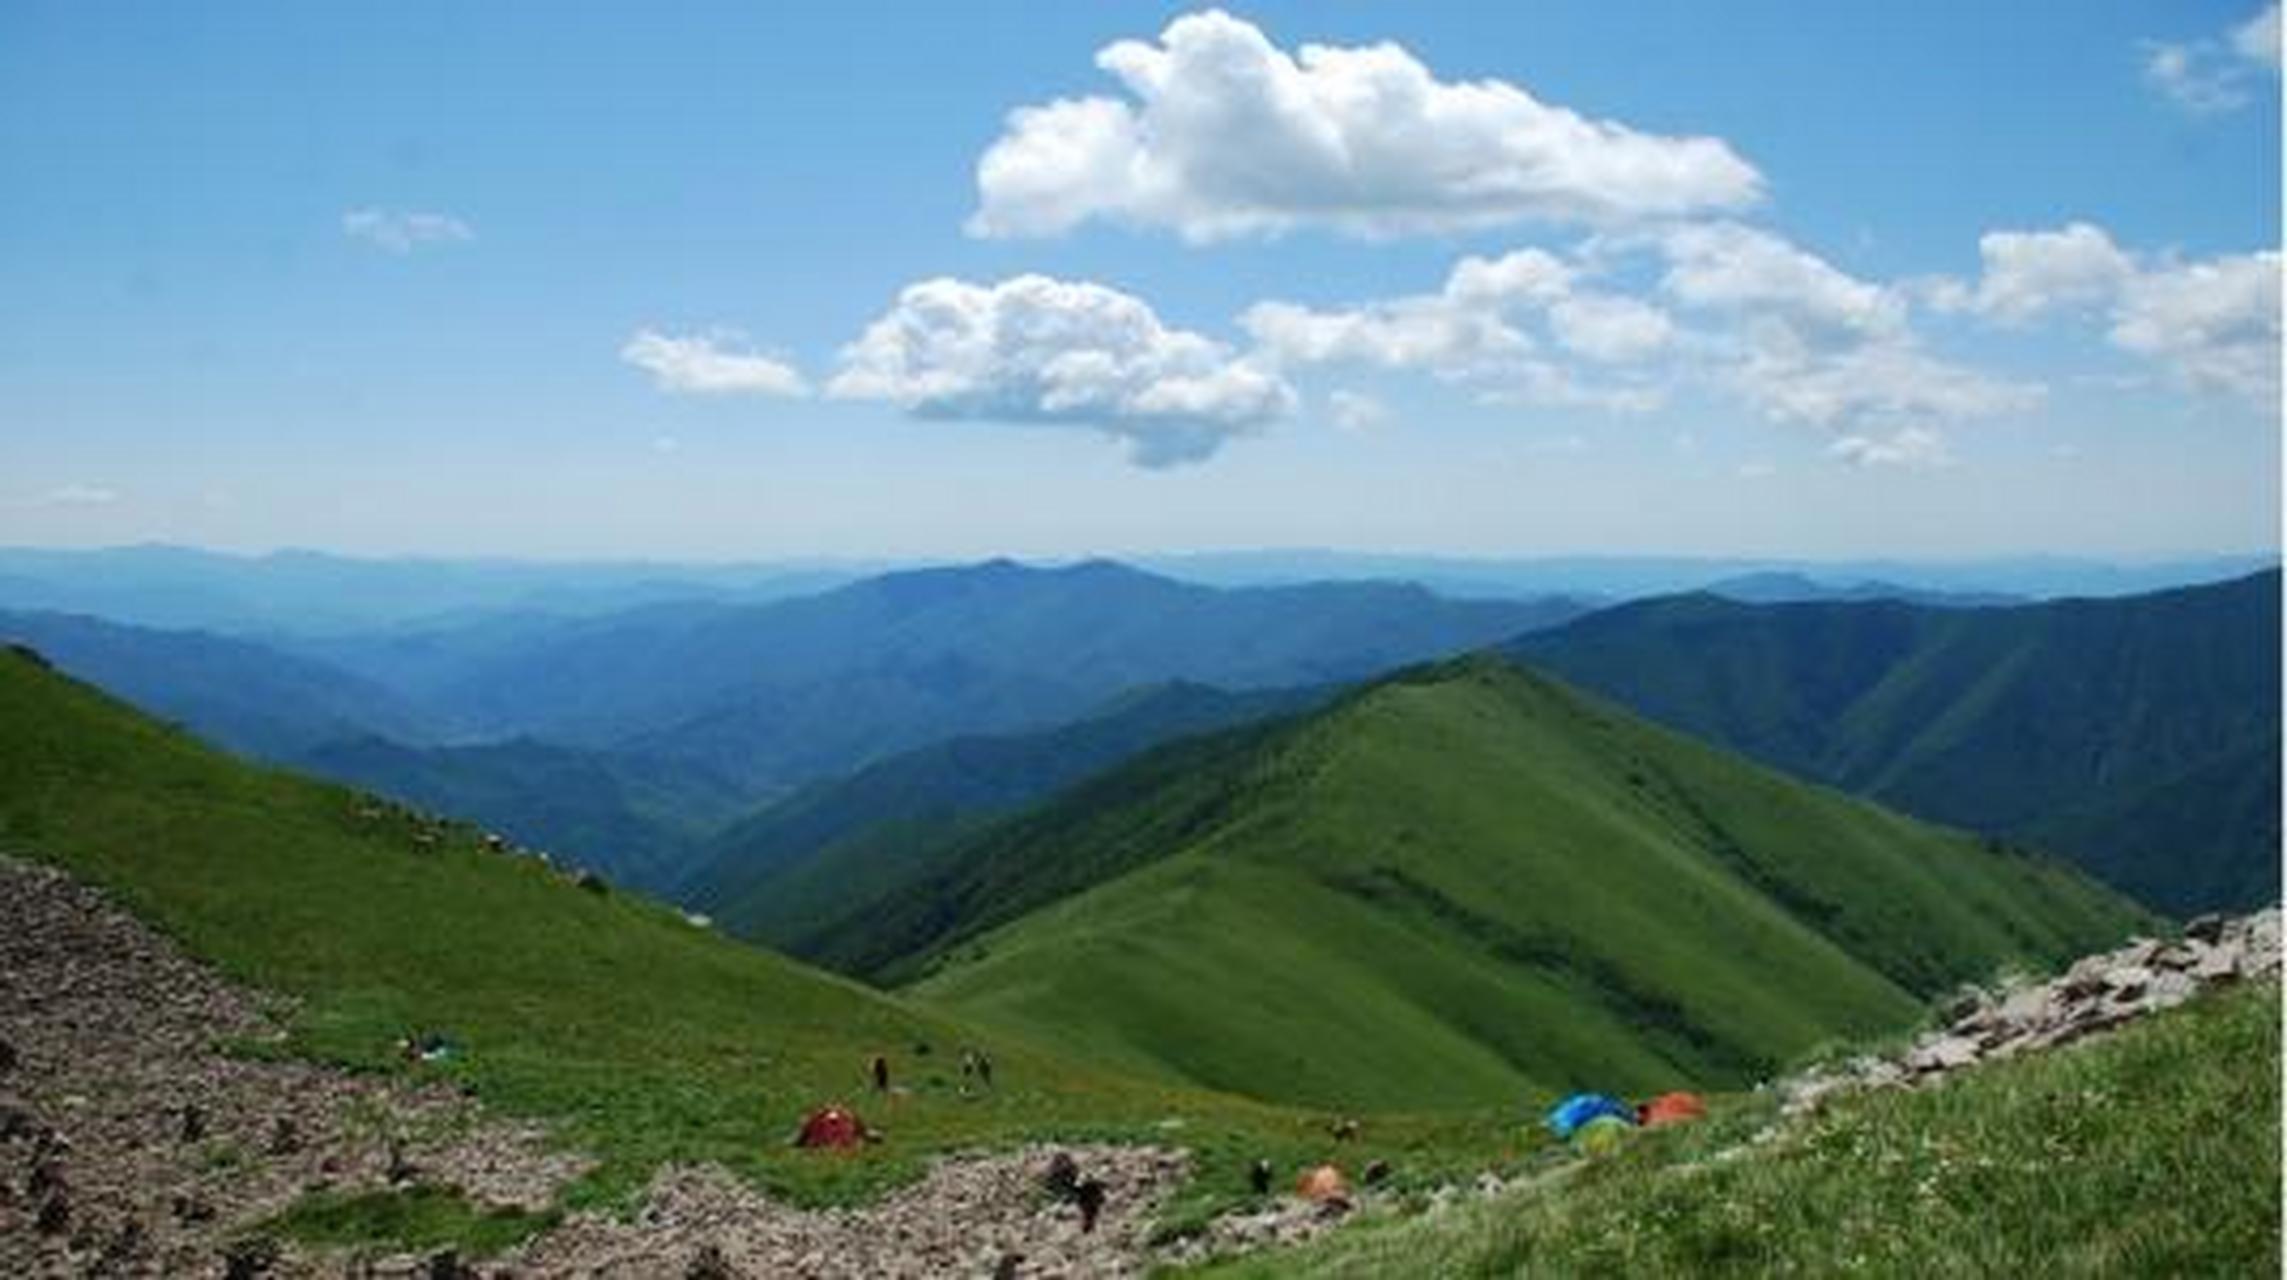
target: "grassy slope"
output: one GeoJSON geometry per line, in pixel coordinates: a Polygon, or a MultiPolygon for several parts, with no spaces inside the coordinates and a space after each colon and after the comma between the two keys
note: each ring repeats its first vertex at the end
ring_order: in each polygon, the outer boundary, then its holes
{"type": "Polygon", "coordinates": [[[831,915],[853,910],[929,874],[940,853],[982,822],[1024,806],[1163,741],[1297,710],[1325,701],[1335,692],[1322,687],[1234,692],[1179,682],[1135,691],[1095,715],[1038,733],[962,737],[892,757],[833,782],[814,785],[740,822],[715,837],[681,895],[733,933],[794,950],[831,915]]]}
{"type": "Polygon", "coordinates": [[[2277,897],[2280,575],[2269,571],[2230,582],[2119,599],[2058,601],[2012,608],[1946,611],[1885,602],[1755,606],[1690,596],[1626,606],[1511,643],[1510,653],[1626,703],[1643,715],[1799,774],[1829,782],[1932,819],[2041,843],[2078,858],[2122,889],[2163,908],[2189,911],[2220,904],[2251,905],[2277,897]]]}
{"type": "Polygon", "coordinates": [[[1668,1130],[1642,1136],[1618,1157],[1499,1200],[1431,1218],[1390,1222],[1339,1233],[1304,1249],[1207,1268],[1215,1277],[1607,1275],[2277,1275],[2280,1267],[2280,1046],[2276,983],[2219,995],[2075,1048],[1978,1069],[1937,1090],[1846,1097],[1778,1142],[1746,1147],[1731,1160],[1706,1157],[1738,1137],[1737,1125],[1668,1130]]]}
{"type": "Polygon", "coordinates": [[[674,768],[651,761],[521,739],[471,746],[418,748],[371,736],[330,743],[287,762],[427,809],[484,821],[514,840],[607,875],[616,882],[652,889],[666,888],[694,856],[706,834],[741,802],[731,786],[694,767],[674,768]]]}
{"type": "MultiPolygon", "coordinates": [[[[243,764],[4,650],[0,654],[0,849],[53,861],[98,884],[234,978],[300,999],[290,1051],[361,1068],[397,1071],[389,1046],[408,1029],[448,1031],[468,1049],[446,1071],[497,1108],[553,1121],[562,1137],[605,1162],[572,1196],[574,1203],[622,1196],[663,1160],[715,1159],[799,1200],[848,1198],[912,1174],[930,1151],[1056,1135],[1178,1139],[1198,1149],[1205,1176],[1190,1193],[1193,1208],[1242,1194],[1245,1162],[1262,1153],[1290,1162],[1328,1155],[1321,1118],[1084,1069],[1010,1039],[983,1037],[902,1001],[685,925],[673,912],[625,895],[596,896],[570,886],[535,862],[481,853],[471,829],[448,829],[439,845],[423,845],[407,819],[363,817],[371,803],[349,790],[243,764]],[[853,1100],[891,1139],[853,1159],[790,1152],[784,1138],[808,1107],[836,1098],[853,1100]],[[999,1092],[981,1101],[956,1097],[955,1051],[970,1043],[995,1052],[999,1092]],[[862,1067],[873,1052],[888,1052],[913,1092],[884,1104],[864,1096],[862,1067]]],[[[1387,1120],[1387,1153],[1413,1166],[1459,1171],[1496,1153],[1509,1133],[1496,1116],[1387,1120]]]]}
{"type": "Polygon", "coordinates": [[[1722,755],[1498,661],[1480,660],[1425,669],[1371,689],[1310,720],[1203,740],[1150,756],[968,850],[967,864],[872,918],[911,948],[880,971],[912,973],[915,955],[931,956],[916,994],[981,1022],[1220,1089],[1365,1108],[1467,1105],[1588,1084],[1623,1089],[1741,1082],[1820,1041],[1904,1024],[1922,996],[2012,958],[2055,960],[2119,935],[2137,918],[2132,908],[2050,862],[1990,849],[1722,755]]]}

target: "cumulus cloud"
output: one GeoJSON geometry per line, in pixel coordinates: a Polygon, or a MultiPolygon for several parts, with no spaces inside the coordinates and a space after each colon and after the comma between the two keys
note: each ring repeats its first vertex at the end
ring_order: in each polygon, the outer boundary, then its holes
{"type": "Polygon", "coordinates": [[[1388,420],[1388,408],[1373,396],[1337,388],[1327,396],[1329,418],[1338,429],[1355,434],[1369,432],[1388,420]]]}
{"type": "Polygon", "coordinates": [[[1620,295],[1584,294],[1563,298],[1548,309],[1551,328],[1560,344],[1576,353],[1604,363],[1628,363],[1648,359],[1668,346],[1675,329],[1667,313],[1657,307],[1620,295]]]}
{"type": "Polygon", "coordinates": [[[1996,378],[1925,352],[1910,324],[1909,300],[1902,289],[1857,278],[1775,233],[1730,222],[1679,227],[1643,241],[1665,261],[1660,290],[1688,314],[1724,320],[1727,327],[1702,330],[1702,358],[1715,380],[1729,386],[1773,421],[1805,424],[1860,437],[1930,419],[1952,420],[2001,414],[2031,408],[2043,398],[2040,387],[1996,378]]]}
{"type": "Polygon", "coordinates": [[[1734,223],[1713,223],[1676,227],[1655,240],[1668,265],[1660,287],[1678,302],[1692,306],[1777,317],[1799,331],[1822,335],[1881,336],[1901,332],[1908,314],[1905,299],[1894,289],[1857,279],[1773,233],[1734,223]]]}
{"type": "Polygon", "coordinates": [[[1600,224],[1741,208],[1762,198],[1762,176],[1719,138],[1658,135],[1542,102],[1522,87],[1498,80],[1448,83],[1395,43],[1345,47],[1306,44],[1290,55],[1245,20],[1215,10],[1178,17],[1153,42],[1128,39],[1101,49],[1095,63],[1124,87],[1127,98],[1092,96],[1017,109],[976,166],[980,203],[968,229],[988,238],[1055,235],[1093,219],[1171,230],[1196,243],[1314,226],[1367,237],[1449,231],[1529,220],[1600,224]]]}
{"type": "Polygon", "coordinates": [[[1579,269],[1544,250],[1528,247],[1496,258],[1464,257],[1453,267],[1440,291],[1326,310],[1278,301],[1255,304],[1240,319],[1264,358],[1278,364],[1357,364],[1422,371],[1450,382],[1468,384],[1489,402],[1600,407],[1621,412],[1655,408],[1659,395],[1641,386],[1600,386],[1581,379],[1524,326],[1540,317],[1558,349],[1607,365],[1623,365],[1652,356],[1667,344],[1673,328],[1660,308],[1626,297],[1579,288],[1579,269]]]}
{"type": "Polygon", "coordinates": [[[2176,105],[2195,114],[2218,114],[2236,110],[2251,101],[2258,78],[2279,73],[2281,61],[2280,8],[2274,3],[2222,35],[2185,42],[2148,42],[2145,46],[2144,76],[2147,83],[2176,105]]]}
{"type": "Polygon", "coordinates": [[[2237,394],[2276,411],[2280,393],[2282,255],[2273,251],[2161,266],[2139,273],[2126,284],[2112,313],[2111,340],[2121,348],[2162,361],[2192,388],[2237,394]]]}
{"type": "Polygon", "coordinates": [[[1948,280],[1937,285],[1932,300],[1941,310],[1968,310],[2007,321],[2023,321],[2053,309],[2102,303],[2115,295],[2136,272],[2135,264],[2102,229],[2081,221],[2055,231],[1995,231],[1981,237],[1979,244],[1984,273],[1973,289],[1948,280]]]}
{"type": "Polygon", "coordinates": [[[1851,465],[1866,468],[1886,467],[1917,470],[1932,470],[1953,465],[1953,459],[1943,437],[1937,432],[1921,428],[1905,428],[1886,438],[1851,435],[1836,440],[1829,448],[1830,455],[1851,465]]]}
{"type": "Polygon", "coordinates": [[[2053,312],[2099,316],[2106,322],[2108,338],[2118,348],[2159,362],[2191,388],[2239,394],[2261,405],[2275,406],[2279,392],[2281,255],[2270,251],[2186,261],[2167,256],[2140,257],[2118,247],[2104,230],[2085,222],[2054,231],[1997,231],[1980,238],[1982,276],[1975,282],[1941,281],[1931,290],[1935,304],[2011,323],[2053,312]]]}
{"type": "Polygon", "coordinates": [[[363,241],[388,252],[404,255],[424,246],[466,242],[474,239],[473,229],[460,218],[434,212],[396,211],[370,207],[344,212],[341,221],[342,232],[350,238],[363,241]]]}
{"type": "Polygon", "coordinates": [[[745,340],[735,332],[719,331],[683,337],[670,336],[647,328],[637,331],[620,350],[621,359],[651,374],[657,388],[671,393],[797,396],[806,394],[808,386],[801,374],[786,362],[765,353],[741,348],[745,340]]]}
{"type": "Polygon", "coordinates": [[[1725,379],[1770,419],[1854,433],[1924,419],[1958,420],[2027,411],[2041,404],[2046,395],[2039,385],[2002,379],[1929,355],[1909,338],[1894,337],[1837,346],[1808,342],[1785,325],[1763,322],[1744,330],[1741,357],[1725,371],[1725,379]]]}
{"type": "Polygon", "coordinates": [[[1120,440],[1138,465],[1157,467],[1204,460],[1233,437],[1252,433],[1293,411],[1298,399],[1292,387],[1276,373],[1201,335],[1164,326],[1145,302],[1104,285],[1025,275],[987,286],[939,277],[903,289],[894,306],[843,351],[841,369],[827,386],[839,398],[886,400],[922,417],[1090,427],[1120,440]]]}

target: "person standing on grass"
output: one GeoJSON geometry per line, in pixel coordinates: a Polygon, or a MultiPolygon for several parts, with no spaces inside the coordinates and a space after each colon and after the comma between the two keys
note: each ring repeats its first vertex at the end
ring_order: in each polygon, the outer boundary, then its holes
{"type": "Polygon", "coordinates": [[[890,1087],[890,1070],[886,1055],[877,1054],[872,1058],[870,1067],[873,1086],[876,1092],[886,1094],[890,1087]]]}

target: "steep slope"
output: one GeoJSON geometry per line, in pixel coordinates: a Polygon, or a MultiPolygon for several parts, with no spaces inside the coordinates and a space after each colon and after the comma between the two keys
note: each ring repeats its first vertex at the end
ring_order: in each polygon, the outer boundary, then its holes
{"type": "Polygon", "coordinates": [[[55,864],[94,884],[230,979],[290,999],[291,1041],[259,1047],[377,1071],[403,1070],[393,1043],[408,1032],[446,1032],[459,1049],[447,1063],[419,1069],[510,1115],[544,1118],[566,1144],[601,1161],[570,1193],[572,1204],[621,1198],[664,1162],[718,1161],[795,1198],[845,1197],[917,1171],[929,1152],[1075,1130],[1143,1135],[1168,1114],[1188,1114],[1213,1131],[1291,1148],[1302,1119],[1192,1091],[1136,1084],[972,1031],[938,1014],[687,925],[677,914],[624,894],[590,892],[533,860],[486,853],[470,829],[409,819],[349,790],[243,764],[54,672],[23,650],[0,652],[0,852],[55,864]],[[823,1160],[787,1149],[785,1137],[808,1107],[862,1094],[864,1065],[875,1052],[891,1055],[907,1092],[869,1108],[894,1108],[889,1140],[858,1155],[823,1160]],[[947,1059],[964,1044],[989,1048],[999,1060],[999,1089],[980,1098],[958,1088],[947,1059]]]}
{"type": "Polygon", "coordinates": [[[977,1020],[1219,1088],[1359,1107],[1442,1107],[1582,1083],[1624,1089],[1744,1082],[1818,1041],[1903,1025],[1924,997],[2009,959],[2056,960],[2124,931],[2140,913],[2058,864],[1934,829],[1750,765],[1490,658],[1426,668],[1374,686],[1313,717],[1225,733],[1156,750],[964,845],[944,872],[815,940],[819,954],[859,972],[920,980],[915,994],[977,1020]]]}
{"type": "Polygon", "coordinates": [[[418,741],[437,729],[436,720],[387,688],[327,664],[292,656],[256,643],[193,631],[162,630],[125,625],[79,615],[33,612],[0,612],[0,640],[30,644],[62,669],[102,687],[157,716],[179,721],[210,741],[236,751],[280,761],[324,742],[372,732],[418,741]]]}
{"type": "Polygon", "coordinates": [[[756,607],[663,607],[575,624],[503,652],[484,652],[439,691],[439,700],[494,730],[620,749],[717,768],[760,793],[839,773],[887,755],[960,734],[1002,732],[1073,720],[1123,690],[1180,678],[1235,688],[1287,686],[1353,678],[1578,615],[1566,602],[1453,602],[1409,586],[1367,583],[1234,591],[1189,586],[1103,561],[1043,570],[998,561],[982,565],[884,575],[812,597],[756,607]]]}
{"type": "Polygon", "coordinates": [[[328,744],[299,754],[290,762],[332,779],[352,783],[427,810],[477,819],[517,842],[609,877],[614,882],[651,890],[668,889],[687,868],[713,827],[738,812],[740,797],[736,789],[696,768],[667,768],[652,761],[519,739],[475,746],[415,748],[372,736],[328,744]]]}
{"type": "Polygon", "coordinates": [[[961,737],[896,756],[829,783],[816,784],[736,824],[714,839],[680,895],[734,933],[793,949],[836,914],[847,913],[929,874],[935,857],[969,831],[1164,741],[1305,709],[1335,696],[1333,688],[1229,692],[1198,684],[1177,682],[1129,693],[1096,715],[1036,733],[961,737]]]}
{"type": "Polygon", "coordinates": [[[2226,583],[2133,597],[1971,610],[1930,609],[1889,602],[1746,606],[1699,595],[1627,605],[1512,642],[1505,651],[1628,704],[1641,714],[1787,769],[1940,821],[2054,846],[2150,904],[2178,911],[2267,902],[2279,893],[2280,579],[2275,570],[2226,583]]]}

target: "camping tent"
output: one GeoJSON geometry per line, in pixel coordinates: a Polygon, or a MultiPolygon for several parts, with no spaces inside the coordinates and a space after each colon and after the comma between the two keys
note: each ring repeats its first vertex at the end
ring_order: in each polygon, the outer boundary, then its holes
{"type": "Polygon", "coordinates": [[[867,1137],[867,1127],[854,1113],[840,1106],[831,1106],[815,1111],[805,1119],[795,1140],[795,1146],[806,1148],[849,1148],[861,1144],[867,1137]]]}
{"type": "Polygon", "coordinates": [[[1703,1099],[1693,1093],[1677,1091],[1661,1095],[1644,1104],[1639,1110],[1638,1122],[1647,1128],[1702,1119],[1706,1116],[1706,1107],[1703,1099]]]}
{"type": "Polygon", "coordinates": [[[1560,1139],[1570,1139],[1578,1129],[1599,1116],[1612,1116],[1632,1125],[1635,1117],[1633,1110],[1609,1095],[1581,1092],[1565,1099],[1547,1113],[1545,1122],[1552,1133],[1560,1139]]]}
{"type": "Polygon", "coordinates": [[[1591,1156],[1601,1156],[1617,1150],[1626,1140],[1633,1127],[1620,1117],[1608,1114],[1599,1114],[1581,1125],[1573,1135],[1573,1142],[1577,1148],[1591,1156]]]}
{"type": "Polygon", "coordinates": [[[1297,1180],[1297,1192],[1306,1199],[1318,1203],[1349,1200],[1348,1183],[1337,1167],[1329,1164],[1317,1166],[1306,1171],[1297,1180]]]}

